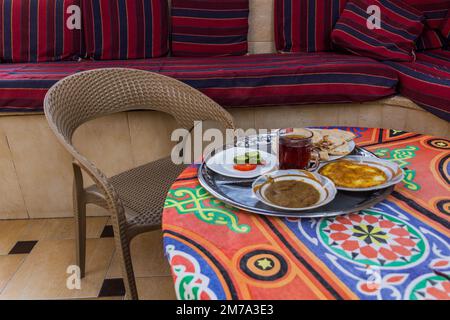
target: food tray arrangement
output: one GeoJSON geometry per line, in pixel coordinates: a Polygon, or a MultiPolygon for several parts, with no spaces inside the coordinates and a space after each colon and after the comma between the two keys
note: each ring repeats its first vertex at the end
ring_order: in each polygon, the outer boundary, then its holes
{"type": "MultiPolygon", "coordinates": [[[[217,198],[225,203],[240,209],[259,214],[271,216],[311,218],[336,216],[355,212],[369,208],[382,201],[393,192],[394,185],[379,189],[373,190],[356,192],[343,190],[338,190],[333,200],[324,205],[314,209],[297,211],[280,209],[266,204],[255,196],[253,185],[256,179],[230,177],[213,171],[207,164],[208,160],[222,150],[217,150],[205,158],[199,169],[198,177],[201,185],[210,193],[217,198]]],[[[363,148],[355,147],[350,155],[375,159],[376,156],[363,148]]],[[[261,139],[270,143],[268,136],[261,139]]],[[[270,145],[268,149],[270,153],[270,145]]]]}

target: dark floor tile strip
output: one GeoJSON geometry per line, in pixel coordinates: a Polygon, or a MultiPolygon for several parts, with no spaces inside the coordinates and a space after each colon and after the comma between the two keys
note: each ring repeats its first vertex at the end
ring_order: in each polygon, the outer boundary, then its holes
{"type": "Polygon", "coordinates": [[[103,230],[100,236],[100,238],[112,238],[114,237],[114,233],[113,228],[111,225],[106,225],[103,230]]]}
{"type": "Polygon", "coordinates": [[[102,287],[98,296],[99,297],[111,297],[124,296],[125,294],[125,289],[123,279],[119,278],[120,279],[105,279],[102,285],[102,287]]]}
{"type": "Polygon", "coordinates": [[[9,253],[10,255],[17,254],[28,254],[32,251],[34,247],[37,243],[39,241],[18,241],[10,251],[9,253]]]}

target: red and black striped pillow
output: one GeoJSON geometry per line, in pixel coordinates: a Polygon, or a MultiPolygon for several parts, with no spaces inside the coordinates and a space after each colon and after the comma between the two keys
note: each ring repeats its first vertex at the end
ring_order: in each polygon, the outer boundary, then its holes
{"type": "Polygon", "coordinates": [[[432,29],[439,29],[442,24],[445,20],[450,7],[450,0],[405,0],[403,1],[419,11],[424,15],[425,21],[428,27],[432,29]]]}
{"type": "Polygon", "coordinates": [[[79,14],[77,18],[81,20],[80,11],[80,0],[0,0],[0,60],[3,62],[10,62],[14,63],[25,62],[39,62],[65,60],[74,59],[79,57],[81,53],[82,41],[82,33],[80,29],[70,28],[66,25],[67,20],[75,13],[79,14]],[[70,6],[77,6],[74,13],[70,6]]]}
{"type": "Polygon", "coordinates": [[[425,27],[422,35],[417,42],[417,50],[424,50],[435,49],[445,47],[446,41],[442,34],[442,27],[445,23],[446,17],[449,12],[450,6],[450,0],[403,0],[408,4],[422,13],[425,19],[425,27]]]}
{"type": "Polygon", "coordinates": [[[97,60],[132,59],[138,59],[160,57],[165,55],[169,52],[168,41],[168,7],[167,0],[83,0],[84,32],[86,44],[87,56],[97,60]]]}
{"type": "Polygon", "coordinates": [[[328,51],[332,50],[331,32],[344,8],[347,0],[275,0],[275,37],[276,47],[278,51],[287,52],[315,52],[328,51]]]}
{"type": "Polygon", "coordinates": [[[446,19],[442,24],[440,31],[445,40],[444,47],[448,49],[450,49],[450,9],[449,11],[446,19]]]}
{"type": "Polygon", "coordinates": [[[200,56],[218,56],[245,55],[248,51],[248,45],[247,41],[248,31],[249,0],[172,0],[171,18],[172,22],[171,51],[173,56],[187,56],[191,57],[200,56]]]}
{"type": "Polygon", "coordinates": [[[422,17],[421,13],[400,0],[350,0],[347,4],[332,33],[332,40],[336,45],[353,53],[381,60],[404,61],[412,61],[414,58],[414,52],[415,42],[423,30],[422,17]],[[367,13],[368,9],[372,4],[380,7],[381,28],[377,29],[372,29],[368,28],[367,22],[371,14],[367,13]]]}
{"type": "Polygon", "coordinates": [[[445,40],[441,35],[439,31],[437,30],[432,29],[427,26],[425,26],[421,36],[419,38],[416,42],[416,49],[419,51],[427,50],[436,49],[442,48],[444,46],[445,40]]]}

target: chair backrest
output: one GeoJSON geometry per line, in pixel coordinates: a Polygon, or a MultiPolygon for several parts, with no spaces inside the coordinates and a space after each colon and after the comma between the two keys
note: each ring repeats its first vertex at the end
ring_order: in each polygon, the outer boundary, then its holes
{"type": "Polygon", "coordinates": [[[180,126],[187,129],[192,129],[194,121],[211,120],[221,123],[227,128],[234,128],[233,119],[221,106],[197,90],[175,79],[158,74],[140,70],[119,68],[92,70],[75,74],[59,81],[48,91],[44,103],[44,110],[49,123],[54,125],[52,129],[56,129],[56,133],[61,134],[67,142],[71,142],[72,135],[79,126],[88,121],[106,115],[125,111],[146,109],[151,110],[161,111],[172,115],[180,126]]]}
{"type": "Polygon", "coordinates": [[[84,169],[106,196],[108,203],[114,211],[123,211],[116,193],[105,175],[91,162],[79,153],[72,143],[72,138],[76,129],[84,123],[93,119],[115,113],[134,110],[152,110],[164,112],[172,115],[180,126],[189,130],[194,126],[194,122],[210,120],[219,122],[226,128],[234,129],[233,119],[231,115],[215,102],[197,90],[177,80],[161,75],[140,70],[119,68],[111,68],[109,69],[99,69],[78,73],[63,79],[54,85],[47,93],[44,103],[44,111],[50,127],[57,137],[76,160],[76,165],[84,169]]]}

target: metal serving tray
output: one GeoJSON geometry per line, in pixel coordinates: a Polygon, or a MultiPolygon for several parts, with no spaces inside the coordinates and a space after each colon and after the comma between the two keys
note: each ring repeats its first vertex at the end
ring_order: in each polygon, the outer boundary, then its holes
{"type": "MultiPolygon", "coordinates": [[[[263,215],[285,217],[315,218],[322,217],[331,217],[360,211],[371,207],[387,198],[394,190],[394,186],[374,191],[362,192],[339,191],[333,201],[326,205],[315,209],[305,211],[297,212],[279,210],[266,205],[258,200],[253,194],[252,187],[253,180],[247,179],[239,179],[227,177],[216,173],[208,168],[205,163],[209,157],[208,156],[199,168],[198,177],[200,184],[210,193],[217,198],[225,203],[240,209],[254,213],[263,215]]],[[[374,154],[357,146],[351,154],[369,157],[376,157],[374,154]]]]}

